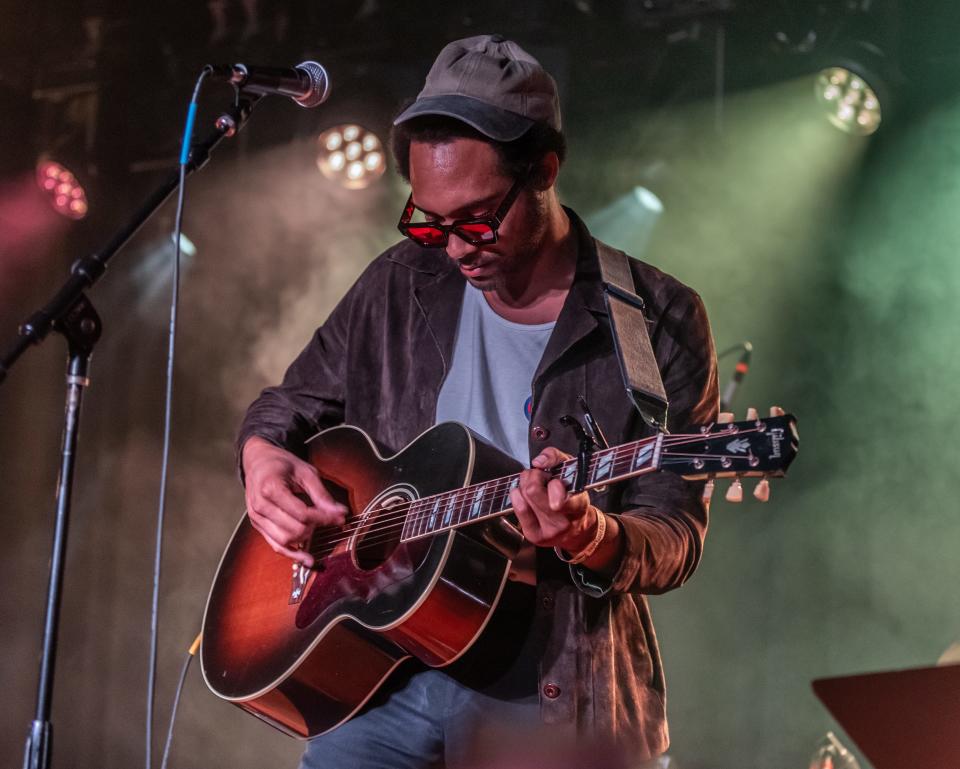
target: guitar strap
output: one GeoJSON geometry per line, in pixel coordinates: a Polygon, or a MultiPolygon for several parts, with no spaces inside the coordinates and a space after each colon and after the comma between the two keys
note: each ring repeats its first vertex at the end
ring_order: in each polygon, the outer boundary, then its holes
{"type": "Polygon", "coordinates": [[[626,254],[595,239],[604,293],[604,301],[610,318],[612,335],[627,395],[646,422],[660,432],[667,432],[668,401],[652,347],[644,315],[645,303],[635,292],[635,285],[626,254]]]}

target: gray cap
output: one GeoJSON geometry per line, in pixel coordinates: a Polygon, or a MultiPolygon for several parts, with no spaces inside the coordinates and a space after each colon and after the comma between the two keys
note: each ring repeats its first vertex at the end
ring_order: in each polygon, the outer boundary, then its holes
{"type": "Polygon", "coordinates": [[[482,35],[451,42],[441,51],[427,76],[424,87],[413,104],[401,113],[394,121],[395,125],[422,115],[445,115],[466,123],[485,135],[497,141],[511,141],[520,137],[536,122],[544,123],[557,130],[561,130],[560,108],[555,81],[532,56],[515,43],[499,35],[482,35]]]}

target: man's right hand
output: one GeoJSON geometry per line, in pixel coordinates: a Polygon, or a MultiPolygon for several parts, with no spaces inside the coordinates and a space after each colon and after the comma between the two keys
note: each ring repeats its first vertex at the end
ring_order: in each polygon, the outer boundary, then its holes
{"type": "Polygon", "coordinates": [[[317,526],[339,526],[345,522],[347,508],[334,500],[323,485],[315,468],[289,452],[255,435],[244,442],[241,458],[246,484],[246,509],[252,524],[273,550],[309,567],[313,565],[313,558],[307,551],[300,549],[317,526]]]}

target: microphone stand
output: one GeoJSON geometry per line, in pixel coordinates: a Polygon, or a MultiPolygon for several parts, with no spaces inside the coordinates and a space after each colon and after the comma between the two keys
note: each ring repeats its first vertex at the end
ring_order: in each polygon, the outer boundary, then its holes
{"type": "MultiPolygon", "coordinates": [[[[56,493],[56,513],[43,634],[36,710],[26,741],[23,769],[46,769],[51,765],[52,725],[50,718],[65,552],[70,511],[80,409],[84,390],[90,383],[88,376],[90,359],[102,329],[99,316],[84,292],[101,278],[109,260],[140,228],[179,185],[180,173],[177,168],[151,195],[100,251],[77,260],[71,268],[71,275],[47,304],[28,318],[19,328],[17,341],[0,357],[0,384],[12,366],[29,346],[41,343],[53,330],[67,339],[66,404],[62,437],[61,462],[56,493]]],[[[240,91],[235,104],[215,121],[215,129],[203,140],[192,144],[185,170],[188,176],[206,164],[212,151],[223,138],[234,136],[243,126],[260,96],[240,91]]]]}

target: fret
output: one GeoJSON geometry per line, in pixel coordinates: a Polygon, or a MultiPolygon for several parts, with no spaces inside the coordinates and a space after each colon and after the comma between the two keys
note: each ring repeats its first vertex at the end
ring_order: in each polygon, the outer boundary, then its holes
{"type": "Polygon", "coordinates": [[[454,497],[453,508],[453,518],[455,527],[465,522],[468,511],[466,504],[468,500],[467,496],[461,488],[454,497]]]}
{"type": "Polygon", "coordinates": [[[488,484],[490,487],[485,496],[484,512],[483,512],[481,517],[486,518],[490,517],[495,511],[500,509],[495,504],[497,496],[497,485],[495,481],[493,484],[488,484]]]}
{"type": "Polygon", "coordinates": [[[589,483],[596,483],[611,478],[613,473],[615,450],[607,450],[597,455],[598,460],[593,470],[592,477],[589,483]]]}
{"type": "Polygon", "coordinates": [[[411,507],[407,515],[413,518],[415,522],[413,528],[415,538],[421,536],[425,533],[426,524],[428,520],[424,510],[425,506],[421,500],[417,500],[411,507]]]}
{"type": "Polygon", "coordinates": [[[401,534],[401,542],[412,538],[415,536],[416,512],[417,503],[414,503],[408,511],[405,516],[401,534]]]}
{"type": "Polygon", "coordinates": [[[474,519],[480,516],[483,502],[484,502],[486,487],[486,483],[479,486],[474,494],[468,517],[474,519]]]}
{"type": "Polygon", "coordinates": [[[456,499],[456,492],[450,492],[441,496],[441,499],[446,499],[446,508],[443,520],[443,527],[451,527],[456,499]]]}
{"type": "Polygon", "coordinates": [[[431,509],[428,527],[430,531],[434,531],[437,527],[437,524],[442,498],[438,495],[431,509]]]}
{"type": "Polygon", "coordinates": [[[422,522],[420,529],[422,534],[431,534],[436,531],[433,521],[435,515],[434,511],[437,506],[436,502],[432,503],[425,501],[421,512],[422,522]]]}
{"type": "Polygon", "coordinates": [[[519,475],[516,475],[511,477],[509,484],[503,493],[503,498],[502,503],[499,509],[501,512],[512,508],[512,502],[510,498],[510,491],[519,487],[520,480],[519,475]]]}
{"type": "Polygon", "coordinates": [[[661,455],[664,438],[664,433],[658,434],[654,443],[651,465],[654,469],[659,469],[661,465],[661,455]]]}
{"type": "Polygon", "coordinates": [[[559,477],[568,488],[573,488],[576,479],[577,465],[576,461],[570,461],[565,463],[559,477]]]}
{"type": "Polygon", "coordinates": [[[634,459],[632,465],[632,470],[636,471],[649,464],[649,460],[652,458],[655,444],[650,442],[641,442],[636,445],[634,453],[634,459]]]}

